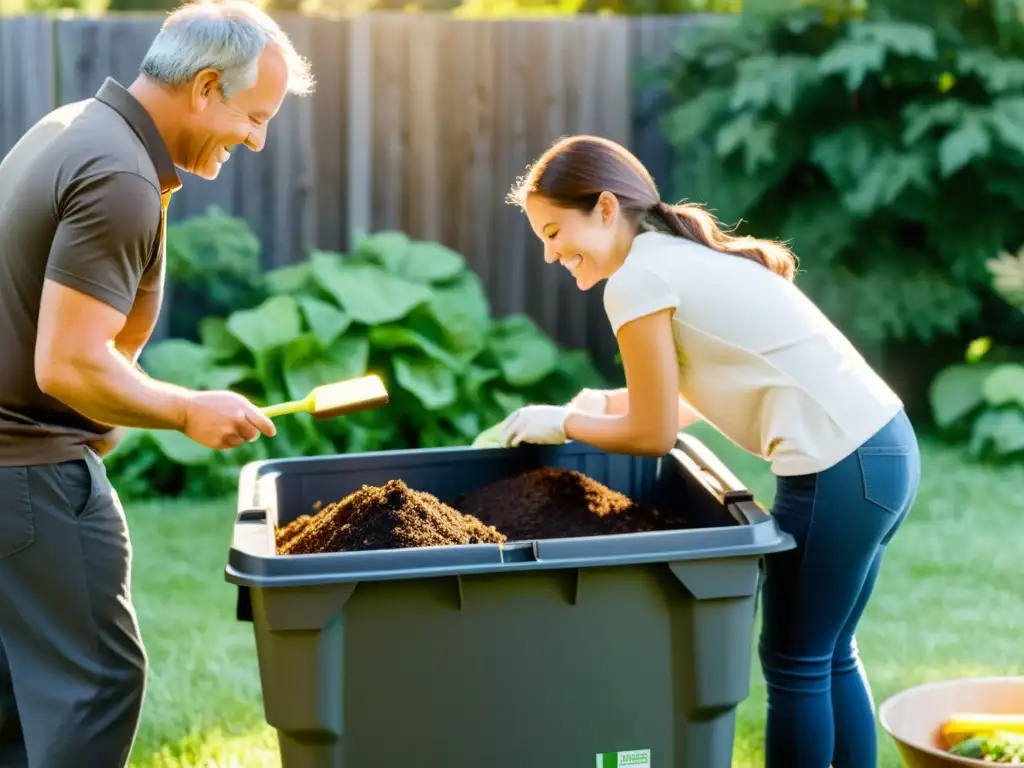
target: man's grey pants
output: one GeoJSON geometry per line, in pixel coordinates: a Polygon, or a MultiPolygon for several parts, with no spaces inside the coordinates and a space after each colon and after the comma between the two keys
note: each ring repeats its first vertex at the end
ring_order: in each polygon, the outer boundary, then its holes
{"type": "Polygon", "coordinates": [[[26,467],[0,467],[0,768],[118,768],[126,766],[143,704],[147,663],[130,596],[131,550],[124,513],[97,454],[87,450],[85,460],[26,467]]]}

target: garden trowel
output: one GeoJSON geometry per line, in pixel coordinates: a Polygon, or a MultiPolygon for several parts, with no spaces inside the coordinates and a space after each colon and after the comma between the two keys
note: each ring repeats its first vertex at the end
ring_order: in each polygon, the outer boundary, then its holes
{"type": "Polygon", "coordinates": [[[315,387],[304,399],[268,406],[261,409],[264,415],[270,418],[297,413],[309,413],[315,418],[321,420],[380,407],[387,404],[389,400],[387,391],[381,379],[374,374],[315,387]]]}

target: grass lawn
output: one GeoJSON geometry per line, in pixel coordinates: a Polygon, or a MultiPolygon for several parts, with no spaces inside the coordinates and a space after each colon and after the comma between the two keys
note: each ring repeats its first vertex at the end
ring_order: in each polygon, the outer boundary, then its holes
{"type": "MultiPolygon", "coordinates": [[[[967,465],[959,451],[927,442],[923,446],[923,486],[917,505],[893,545],[858,639],[879,702],[900,689],[925,681],[969,674],[1024,674],[1020,640],[1024,635],[1024,608],[1020,599],[1019,576],[1019,498],[1024,485],[1024,466],[996,470],[967,465]]],[[[233,518],[232,500],[199,504],[129,505],[128,514],[135,549],[134,592],[152,665],[144,716],[132,763],[137,768],[263,768],[280,765],[273,733],[264,722],[251,626],[234,621],[234,589],[222,579],[233,518]]],[[[764,719],[764,684],[755,661],[751,697],[740,707],[734,768],[757,768],[762,765],[760,742],[764,719]]],[[[771,500],[774,483],[759,460],[740,453],[706,430],[695,430],[767,505],[771,500]]],[[[899,768],[892,745],[883,737],[882,768],[899,768]]]]}

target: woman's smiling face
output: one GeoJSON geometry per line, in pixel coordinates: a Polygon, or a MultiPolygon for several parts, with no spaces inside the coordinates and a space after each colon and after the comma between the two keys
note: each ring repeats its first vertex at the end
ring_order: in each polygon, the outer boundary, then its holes
{"type": "Polygon", "coordinates": [[[621,252],[621,235],[618,225],[618,205],[614,195],[604,193],[590,211],[561,207],[539,194],[530,194],[525,201],[525,211],[532,229],[544,245],[544,258],[550,264],[558,263],[572,274],[580,290],[588,290],[601,280],[610,276],[620,265],[624,256],[621,252]]]}

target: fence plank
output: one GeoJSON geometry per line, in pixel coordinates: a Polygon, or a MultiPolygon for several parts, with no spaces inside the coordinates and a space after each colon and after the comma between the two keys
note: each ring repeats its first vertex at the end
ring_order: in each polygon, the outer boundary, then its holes
{"type": "Polygon", "coordinates": [[[347,143],[339,146],[341,153],[347,149],[348,176],[345,180],[345,207],[347,211],[347,234],[350,241],[358,232],[370,232],[373,226],[374,162],[373,150],[375,93],[373,87],[373,21],[368,15],[359,15],[349,22],[347,72],[348,99],[344,106],[346,112],[344,118],[348,127],[347,143]]]}
{"type": "Polygon", "coordinates": [[[347,250],[349,246],[350,209],[347,204],[348,190],[345,181],[356,170],[348,146],[352,124],[349,113],[350,89],[349,68],[351,21],[339,18],[318,19],[313,28],[311,63],[317,83],[311,100],[315,157],[314,170],[314,215],[316,222],[315,247],[327,250],[347,250]]]}
{"type": "Polygon", "coordinates": [[[56,106],[54,66],[53,21],[46,17],[0,17],[0,159],[5,155],[31,126],[56,106]]]}

